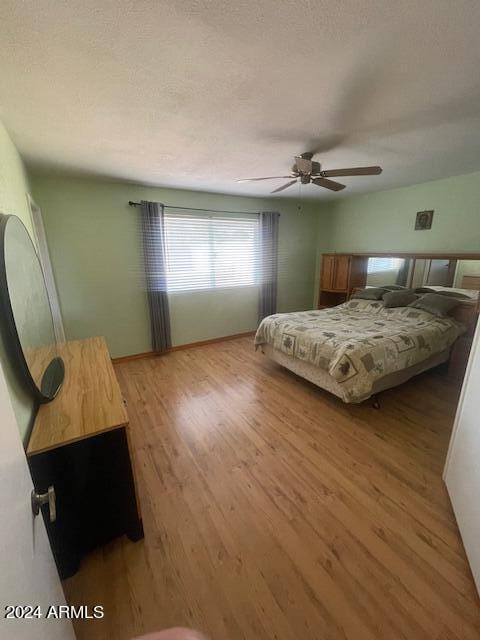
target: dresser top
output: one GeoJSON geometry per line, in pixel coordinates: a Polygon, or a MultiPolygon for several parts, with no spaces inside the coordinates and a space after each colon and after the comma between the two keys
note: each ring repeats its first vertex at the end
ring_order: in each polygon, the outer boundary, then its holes
{"type": "Polygon", "coordinates": [[[82,340],[70,341],[58,346],[58,351],[65,364],[65,380],[56,398],[48,404],[40,405],[34,424],[27,449],[27,455],[33,455],[97,435],[103,432],[126,426],[129,422],[122,396],[104,337],[96,337],[82,340]]]}

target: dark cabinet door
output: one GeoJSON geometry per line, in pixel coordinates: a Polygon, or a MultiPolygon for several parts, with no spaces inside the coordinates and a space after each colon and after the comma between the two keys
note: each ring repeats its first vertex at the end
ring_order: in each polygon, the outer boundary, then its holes
{"type": "Polygon", "coordinates": [[[119,428],[59,448],[30,456],[29,463],[36,492],[45,493],[50,485],[55,488],[57,517],[53,523],[49,521],[47,510],[42,509],[48,535],[60,577],[64,579],[73,575],[78,569],[82,556],[98,546],[106,544],[116,537],[125,534],[132,540],[136,541],[143,537],[143,528],[138,516],[134,482],[125,428],[119,428]]]}

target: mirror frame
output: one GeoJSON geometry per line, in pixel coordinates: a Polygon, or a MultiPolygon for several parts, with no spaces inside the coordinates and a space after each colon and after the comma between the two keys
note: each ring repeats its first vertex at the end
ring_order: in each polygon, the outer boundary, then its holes
{"type": "MultiPolygon", "coordinates": [[[[19,377],[25,384],[29,392],[38,403],[47,403],[55,398],[63,383],[65,372],[64,361],[59,357],[54,357],[44,370],[40,388],[36,383],[31,373],[23,351],[13,312],[8,284],[7,271],[5,259],[5,246],[7,225],[10,219],[17,217],[23,226],[23,222],[16,216],[0,213],[0,311],[4,319],[1,323],[1,330],[5,340],[5,347],[11,360],[12,366],[19,377]]],[[[26,228],[24,227],[31,243],[32,249],[38,257],[34,244],[26,228]]],[[[43,276],[43,272],[39,261],[39,268],[43,276]]]]}

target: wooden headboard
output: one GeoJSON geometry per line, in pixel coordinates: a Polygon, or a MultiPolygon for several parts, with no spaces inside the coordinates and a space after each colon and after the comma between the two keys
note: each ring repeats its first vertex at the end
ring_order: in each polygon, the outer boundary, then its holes
{"type": "Polygon", "coordinates": [[[464,275],[462,279],[462,283],[461,288],[465,289],[474,290],[480,290],[480,275],[464,275]]]}
{"type": "Polygon", "coordinates": [[[466,303],[462,302],[456,307],[452,310],[451,316],[458,321],[466,325],[467,329],[467,335],[473,335],[475,330],[478,319],[479,312],[477,304],[473,303],[466,303]]]}

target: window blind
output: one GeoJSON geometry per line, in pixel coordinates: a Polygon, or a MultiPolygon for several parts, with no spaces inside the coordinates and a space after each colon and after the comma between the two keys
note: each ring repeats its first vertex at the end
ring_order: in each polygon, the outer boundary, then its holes
{"type": "Polygon", "coordinates": [[[373,273],[393,271],[398,272],[402,267],[404,262],[404,258],[377,257],[372,257],[368,259],[368,264],[367,273],[373,273]]]}
{"type": "Polygon", "coordinates": [[[260,259],[259,220],[258,215],[230,215],[210,213],[197,214],[172,210],[165,214],[166,269],[167,292],[173,292],[258,285],[259,280],[260,259]]]}

